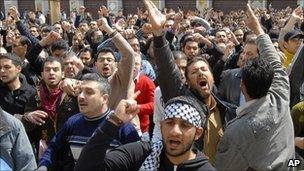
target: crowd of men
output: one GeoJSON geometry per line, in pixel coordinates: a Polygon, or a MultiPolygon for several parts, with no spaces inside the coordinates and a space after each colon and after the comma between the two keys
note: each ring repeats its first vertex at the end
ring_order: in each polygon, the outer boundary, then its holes
{"type": "Polygon", "coordinates": [[[221,11],[213,9],[184,11],[171,9],[159,10],[151,0],[143,0],[144,8],[124,17],[122,9],[116,14],[112,13],[103,5],[98,12],[99,18],[92,18],[84,6],[80,6],[78,12],[71,12],[70,18],[63,14],[61,20],[51,25],[41,13],[29,12],[25,15],[20,15],[17,8],[13,6],[9,8],[9,13],[1,20],[0,59],[0,170],[182,170],[287,170],[293,167],[304,168],[304,55],[303,38],[304,24],[302,7],[279,10],[270,7],[266,9],[252,8],[249,4],[243,9],[225,14],[221,11]]]}

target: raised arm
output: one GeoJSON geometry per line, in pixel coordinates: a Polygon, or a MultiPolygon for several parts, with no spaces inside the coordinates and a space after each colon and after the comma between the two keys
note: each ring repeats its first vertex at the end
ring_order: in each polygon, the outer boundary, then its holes
{"type": "Polygon", "coordinates": [[[149,13],[149,18],[152,26],[151,30],[152,30],[154,37],[154,51],[156,58],[156,63],[158,67],[159,84],[160,86],[164,101],[165,103],[170,99],[179,95],[180,94],[180,90],[183,84],[181,80],[181,76],[179,71],[175,63],[172,52],[171,52],[169,44],[165,37],[163,29],[163,25],[164,25],[166,20],[166,16],[161,13],[153,3],[152,1],[148,0],[144,0],[145,6],[149,13]]]}
{"type": "Polygon", "coordinates": [[[287,74],[284,70],[279,56],[274,46],[271,41],[269,35],[265,34],[257,18],[251,8],[247,3],[247,10],[248,20],[247,25],[257,36],[257,44],[260,55],[260,57],[265,59],[266,60],[270,63],[274,70],[274,77],[269,92],[274,95],[275,95],[275,98],[285,100],[289,102],[289,82],[287,74]]]}
{"type": "Polygon", "coordinates": [[[280,49],[285,49],[283,45],[284,39],[284,37],[288,31],[292,30],[297,22],[303,19],[303,11],[301,6],[298,6],[292,13],[292,14],[286,25],[282,28],[279,35],[279,40],[278,38],[280,49]]]}
{"type": "Polygon", "coordinates": [[[13,7],[10,7],[10,12],[11,16],[15,19],[16,25],[17,28],[21,35],[25,36],[30,39],[31,43],[34,44],[38,43],[39,41],[36,37],[31,34],[29,30],[21,21],[19,17],[20,15],[16,7],[15,6],[11,6],[13,7]]]}
{"type": "MultiPolygon", "coordinates": [[[[111,84],[115,84],[118,85],[124,89],[120,92],[112,92],[112,94],[110,98],[111,102],[110,103],[115,103],[114,105],[115,107],[120,100],[122,100],[120,98],[116,99],[111,99],[111,97],[118,97],[127,98],[128,96],[128,92],[131,86],[133,80],[133,76],[134,58],[134,53],[135,53],[132,48],[129,44],[123,37],[122,35],[110,27],[107,22],[106,18],[102,17],[104,18],[99,19],[98,22],[99,27],[108,34],[109,38],[111,38],[113,42],[118,49],[122,57],[117,67],[117,72],[113,75],[111,76],[110,80],[111,84]]],[[[113,107],[112,104],[110,104],[110,107],[113,107]]]]}
{"type": "Polygon", "coordinates": [[[52,43],[61,38],[61,36],[57,33],[53,31],[51,31],[47,36],[33,46],[30,50],[26,55],[26,59],[29,61],[30,65],[33,69],[35,73],[35,74],[40,75],[42,70],[42,65],[43,61],[40,57],[39,59],[39,55],[43,49],[45,47],[52,44],[52,43]]]}

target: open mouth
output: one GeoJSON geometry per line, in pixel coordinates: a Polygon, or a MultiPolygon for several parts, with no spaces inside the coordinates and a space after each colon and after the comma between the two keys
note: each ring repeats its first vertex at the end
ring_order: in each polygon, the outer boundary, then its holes
{"type": "Polygon", "coordinates": [[[207,80],[200,80],[198,83],[201,88],[204,89],[208,89],[208,84],[207,80]]]}
{"type": "Polygon", "coordinates": [[[109,68],[108,67],[104,67],[103,70],[103,72],[108,72],[109,70],[109,68]]]}
{"type": "Polygon", "coordinates": [[[200,87],[204,87],[207,86],[207,81],[204,80],[199,82],[200,87]]]}
{"type": "Polygon", "coordinates": [[[49,78],[49,81],[55,81],[57,79],[55,78],[49,78]]]}
{"type": "Polygon", "coordinates": [[[169,140],[169,144],[171,148],[177,148],[181,143],[181,141],[175,140],[169,140]]]}

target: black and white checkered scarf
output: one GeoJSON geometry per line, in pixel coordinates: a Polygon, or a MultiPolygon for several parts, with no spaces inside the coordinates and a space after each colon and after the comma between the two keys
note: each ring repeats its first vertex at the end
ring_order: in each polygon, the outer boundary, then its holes
{"type": "MultiPolygon", "coordinates": [[[[165,108],[164,113],[164,120],[172,118],[179,118],[185,120],[196,127],[201,127],[203,120],[200,114],[196,108],[189,104],[185,103],[177,102],[176,102],[168,104],[165,108]]],[[[158,141],[152,145],[152,151],[150,155],[146,158],[140,169],[140,171],[154,171],[158,169],[160,165],[160,155],[162,151],[163,147],[163,143],[162,141],[158,141]]]]}

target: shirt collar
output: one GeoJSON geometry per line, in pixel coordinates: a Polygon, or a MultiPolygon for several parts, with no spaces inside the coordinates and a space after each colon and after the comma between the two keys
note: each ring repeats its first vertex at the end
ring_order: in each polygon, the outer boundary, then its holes
{"type": "Polygon", "coordinates": [[[134,83],[137,83],[139,80],[140,73],[138,73],[136,77],[134,79],[134,83]]]}
{"type": "Polygon", "coordinates": [[[209,106],[210,110],[210,111],[214,110],[217,105],[217,103],[213,96],[211,94],[210,98],[211,96],[210,108],[209,106]]]}
{"type": "Polygon", "coordinates": [[[105,118],[112,112],[114,111],[110,110],[110,108],[109,108],[105,111],[107,112],[105,112],[99,116],[91,118],[89,118],[83,114],[85,119],[88,121],[95,121],[100,119],[105,118]]]}
{"type": "Polygon", "coordinates": [[[236,109],[236,113],[238,117],[239,117],[245,114],[245,112],[243,112],[244,110],[248,108],[257,101],[258,101],[258,99],[255,99],[248,101],[236,109]]]}

